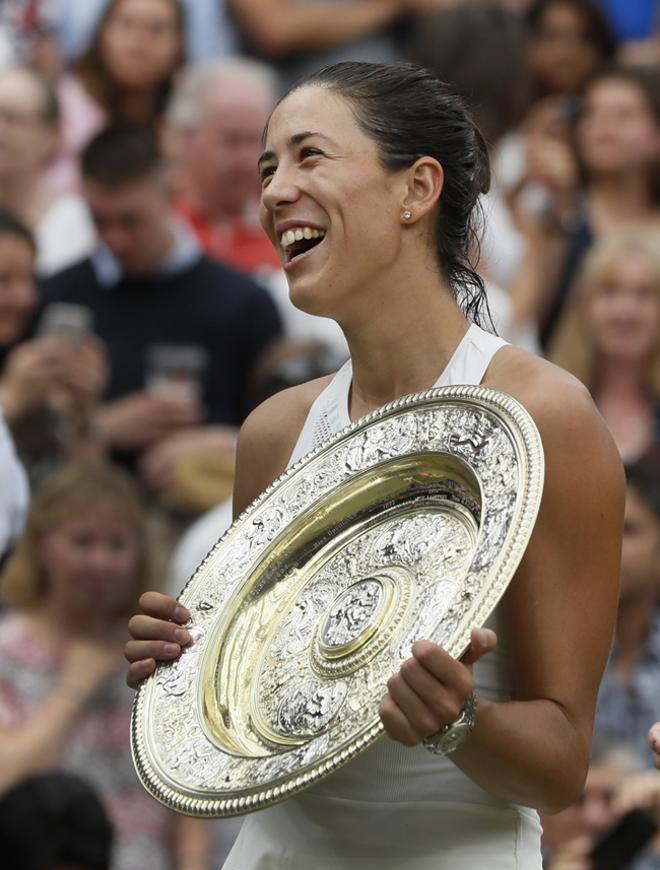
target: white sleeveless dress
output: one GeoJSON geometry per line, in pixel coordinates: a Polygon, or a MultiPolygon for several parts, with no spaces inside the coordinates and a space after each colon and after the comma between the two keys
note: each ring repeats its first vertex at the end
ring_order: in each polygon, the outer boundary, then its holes
{"type": "MultiPolygon", "coordinates": [[[[479,787],[447,758],[434,757],[421,746],[411,749],[384,737],[363,754],[308,790],[281,803],[248,816],[223,870],[541,870],[540,825],[536,811],[500,800],[479,787]]],[[[349,423],[348,402],[352,372],[350,359],[313,403],[290,460],[290,465],[349,423]]],[[[480,383],[495,353],[507,343],[472,324],[434,386],[443,386],[480,383]]],[[[512,684],[509,649],[496,611],[487,624],[498,632],[498,649],[476,664],[474,671],[477,693],[500,702],[511,698],[512,684]]]]}

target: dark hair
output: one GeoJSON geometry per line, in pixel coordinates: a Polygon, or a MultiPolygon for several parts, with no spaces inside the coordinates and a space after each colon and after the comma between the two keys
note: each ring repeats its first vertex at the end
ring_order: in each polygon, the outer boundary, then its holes
{"type": "Polygon", "coordinates": [[[660,521],[660,461],[649,458],[644,458],[626,466],[626,479],[628,484],[660,521]]]}
{"type": "Polygon", "coordinates": [[[439,11],[423,16],[414,27],[408,52],[411,61],[428,69],[441,80],[449,83],[466,101],[485,136],[492,143],[511,130],[521,121],[530,98],[530,84],[524,47],[524,30],[519,16],[489,2],[478,2],[439,11]]]}
{"type": "Polygon", "coordinates": [[[363,132],[377,144],[382,165],[386,170],[395,171],[408,167],[423,156],[434,157],[443,167],[445,175],[436,227],[436,254],[439,267],[466,315],[478,323],[484,311],[492,324],[483,281],[471,263],[470,257],[478,252],[481,211],[478,197],[489,190],[490,168],[487,146],[482,135],[470,117],[461,98],[428,70],[410,63],[382,64],[354,62],[345,62],[320,69],[295,86],[319,85],[336,92],[351,104],[357,122],[363,132]]]}
{"type": "Polygon", "coordinates": [[[525,18],[526,24],[530,32],[535,35],[539,32],[543,18],[548,9],[555,5],[567,5],[572,7],[581,14],[585,23],[587,36],[591,44],[595,46],[604,61],[612,61],[617,51],[617,40],[608,18],[599,3],[594,0],[536,0],[527,11],[525,18]]]}
{"type": "Polygon", "coordinates": [[[12,212],[4,208],[0,208],[0,236],[13,236],[22,240],[27,243],[36,255],[37,249],[36,242],[33,234],[29,228],[12,212]]]}
{"type": "Polygon", "coordinates": [[[61,863],[71,863],[89,870],[108,870],[110,864],[113,830],[102,804],[94,789],[78,776],[62,772],[53,772],[24,780],[0,798],[0,850],[4,866],[26,870],[50,870],[61,863]]]}
{"type": "Polygon", "coordinates": [[[160,172],[165,167],[157,136],[150,127],[138,125],[111,125],[95,136],[87,145],[81,155],[81,168],[83,177],[107,186],[119,186],[143,180],[160,172]]]}
{"type": "MultiPolygon", "coordinates": [[[[103,32],[109,20],[122,0],[111,0],[106,6],[96,28],[90,46],[77,63],[76,71],[86,90],[113,120],[127,120],[121,108],[120,90],[117,85],[111,78],[103,62],[101,47],[103,32]]],[[[168,78],[156,87],[154,93],[153,117],[139,119],[145,122],[153,121],[162,113],[171,93],[175,69],[168,78]]],[[[177,68],[181,67],[185,60],[183,44],[185,28],[185,13],[180,0],[168,0],[175,11],[179,35],[181,42],[181,54],[177,68]]]]}

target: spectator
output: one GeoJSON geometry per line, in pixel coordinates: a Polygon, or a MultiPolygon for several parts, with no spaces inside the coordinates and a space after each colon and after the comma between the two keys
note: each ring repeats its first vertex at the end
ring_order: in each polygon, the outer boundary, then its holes
{"type": "MultiPolygon", "coordinates": [[[[592,870],[590,854],[594,846],[613,828],[626,812],[634,808],[655,809],[659,781],[652,784],[643,781],[649,774],[641,774],[641,764],[633,748],[623,740],[618,740],[607,735],[599,735],[594,739],[590,764],[583,794],[578,802],[555,816],[542,816],[543,830],[544,866],[549,870],[592,870]]],[[[631,863],[617,866],[618,870],[653,870],[657,865],[654,845],[650,845],[631,863]]]]}
{"type": "Polygon", "coordinates": [[[660,471],[655,464],[641,462],[629,467],[621,567],[621,589],[614,647],[601,686],[596,715],[596,731],[603,731],[627,740],[634,745],[649,767],[652,761],[647,742],[648,723],[660,719],[660,613],[657,606],[658,580],[660,576],[660,471]]]}
{"type": "Polygon", "coordinates": [[[528,34],[528,61],[536,97],[568,93],[578,94],[592,75],[604,66],[613,62],[616,49],[616,40],[599,0],[536,0],[526,13],[526,23],[528,34]]]}
{"type": "Polygon", "coordinates": [[[189,820],[177,819],[143,790],[134,771],[129,746],[131,696],[121,675],[121,652],[126,614],[133,610],[141,590],[151,587],[155,576],[154,554],[148,534],[146,518],[130,480],[117,469],[102,465],[73,465],[52,476],[34,499],[25,530],[2,576],[2,596],[11,609],[0,616],[0,793],[8,790],[29,776],[58,769],[81,775],[97,790],[116,829],[117,841],[112,870],[165,870],[171,866],[189,820]]]}
{"type": "Polygon", "coordinates": [[[49,180],[59,190],[78,186],[77,157],[90,139],[108,123],[125,122],[153,124],[160,118],[169,94],[174,73],[183,62],[183,13],[179,0],[112,0],[107,5],[100,20],[89,48],[75,67],[75,74],[63,76],[58,87],[62,108],[63,142],[57,165],[49,180]]]}
{"type": "Polygon", "coordinates": [[[574,374],[587,385],[606,420],[624,459],[631,461],[643,455],[660,442],[660,230],[637,228],[612,234],[602,239],[587,256],[580,274],[572,301],[557,329],[550,353],[551,360],[574,374]]]}
{"type": "Polygon", "coordinates": [[[519,184],[514,198],[519,223],[527,234],[528,250],[512,290],[522,307],[528,307],[541,323],[544,344],[549,342],[564,303],[569,298],[577,270],[585,254],[595,240],[607,233],[631,223],[660,227],[660,191],[658,171],[660,152],[660,94],[657,72],[621,68],[600,73],[587,86],[575,123],[575,156],[566,138],[567,116],[553,111],[544,131],[529,139],[526,175],[519,184]],[[537,193],[530,210],[521,198],[530,183],[537,193]]]}
{"type": "MultiPolygon", "coordinates": [[[[216,0],[181,0],[186,26],[186,55],[189,60],[196,63],[228,56],[234,52],[236,39],[225,2],[216,0]]],[[[87,49],[97,23],[109,0],[87,0],[81,5],[80,0],[57,0],[57,7],[54,16],[58,39],[62,51],[69,64],[74,63],[87,49]]]]}
{"type": "Polygon", "coordinates": [[[248,412],[248,383],[254,364],[265,347],[281,332],[277,312],[267,293],[244,277],[204,256],[186,224],[170,216],[165,168],[153,133],[140,127],[113,127],[100,134],[88,147],[83,156],[84,191],[102,243],[91,257],[44,282],[42,303],[65,302],[87,307],[93,314],[94,330],[107,346],[111,371],[105,405],[98,418],[99,430],[108,447],[132,462],[140,455],[147,478],[157,489],[166,486],[175,463],[215,437],[215,450],[233,450],[235,429],[248,412]]]}
{"type": "Polygon", "coordinates": [[[243,38],[246,53],[276,63],[285,89],[317,68],[344,60],[386,62],[398,60],[399,48],[393,27],[417,7],[429,9],[429,0],[301,0],[228,0],[229,7],[234,16],[239,33],[243,38]]]}
{"type": "Polygon", "coordinates": [[[34,65],[48,75],[56,75],[60,66],[60,54],[54,29],[54,9],[53,0],[6,0],[0,7],[0,68],[6,65],[25,64],[34,65]]]}
{"type": "Polygon", "coordinates": [[[24,870],[53,870],[66,867],[78,870],[110,870],[113,830],[105,810],[94,789],[82,778],[62,771],[29,777],[0,798],[0,851],[7,866],[24,870]]]}
{"type": "Polygon", "coordinates": [[[280,270],[280,262],[258,219],[259,179],[255,168],[263,147],[263,132],[276,97],[276,79],[270,68],[256,62],[236,59],[187,68],[180,76],[166,112],[167,138],[172,151],[176,207],[191,223],[206,254],[253,276],[263,270],[280,270]]]}
{"type": "Polygon", "coordinates": [[[32,69],[16,67],[0,72],[0,205],[15,212],[35,233],[38,251],[37,269],[42,275],[49,274],[70,264],[89,252],[94,244],[94,231],[86,207],[79,197],[71,195],[56,195],[46,190],[43,181],[43,174],[58,146],[59,126],[59,108],[56,95],[48,81],[42,74],[32,69]]]}
{"type": "MultiPolygon", "coordinates": [[[[105,358],[97,342],[88,336],[75,339],[71,336],[49,334],[26,340],[26,335],[37,305],[37,295],[34,282],[35,244],[31,232],[10,213],[0,210],[0,406],[34,487],[59,463],[89,448],[91,417],[105,384],[106,372],[105,358]]],[[[22,471],[11,472],[10,464],[3,471],[15,479],[15,485],[2,490],[4,495],[24,491],[22,471]]]]}

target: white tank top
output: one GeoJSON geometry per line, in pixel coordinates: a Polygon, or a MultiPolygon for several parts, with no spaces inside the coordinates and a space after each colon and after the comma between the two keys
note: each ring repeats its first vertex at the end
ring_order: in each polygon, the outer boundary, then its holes
{"type": "MultiPolygon", "coordinates": [[[[541,870],[540,825],[536,811],[501,801],[475,784],[448,758],[437,758],[421,747],[411,749],[384,737],[367,751],[324,780],[299,795],[247,817],[224,868],[228,870],[460,870],[541,870]]],[[[349,359],[313,403],[289,461],[290,465],[350,423],[348,406],[352,369],[349,359]]],[[[507,343],[471,324],[434,386],[479,384],[496,352],[507,343]]],[[[474,666],[476,692],[493,700],[504,701],[511,697],[512,687],[509,646],[496,610],[487,624],[498,633],[498,648],[474,666]]]]}

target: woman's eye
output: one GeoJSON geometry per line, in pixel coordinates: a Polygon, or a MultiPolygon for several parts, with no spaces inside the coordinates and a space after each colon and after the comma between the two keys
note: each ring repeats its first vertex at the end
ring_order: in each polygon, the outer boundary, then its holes
{"type": "Polygon", "coordinates": [[[275,172],[275,166],[264,166],[260,171],[260,179],[262,184],[266,182],[275,172]]]}
{"type": "Polygon", "coordinates": [[[310,146],[301,149],[300,154],[300,158],[301,162],[310,157],[319,156],[323,153],[318,149],[310,146]]]}

